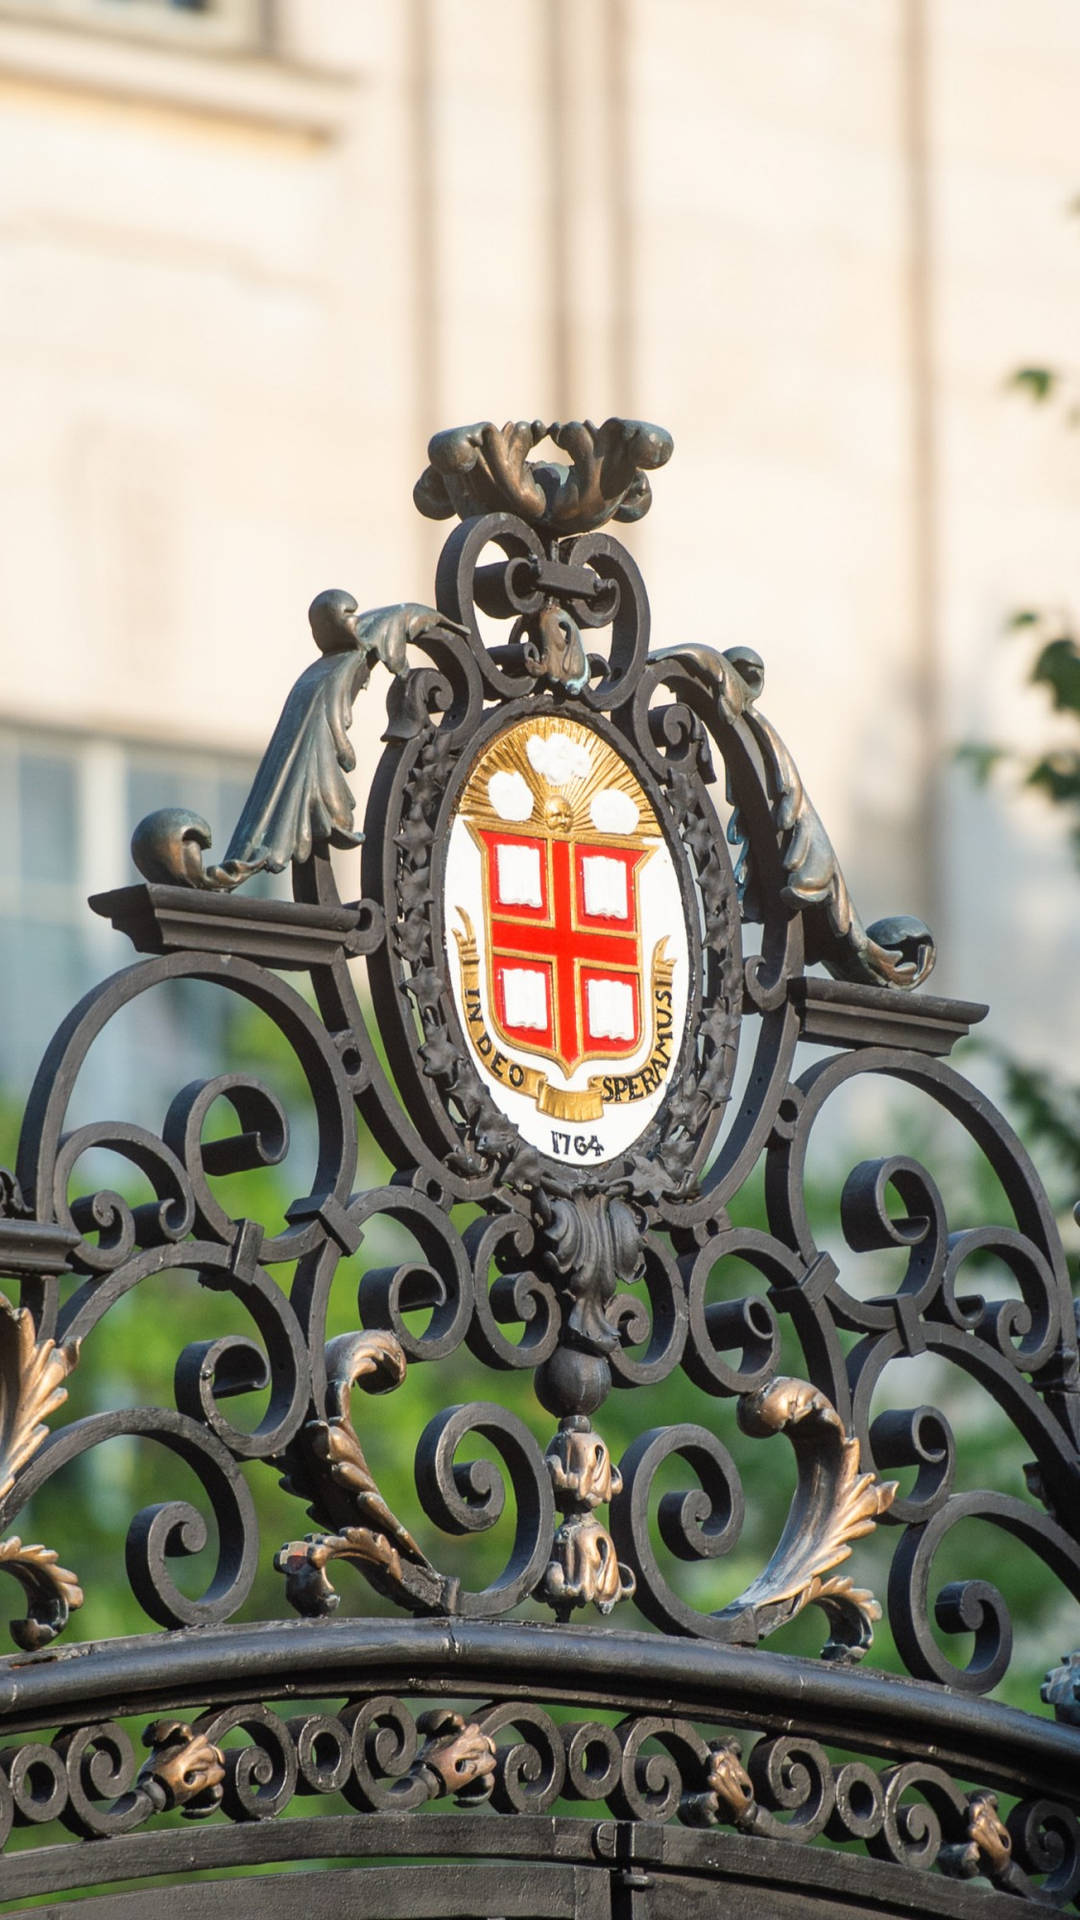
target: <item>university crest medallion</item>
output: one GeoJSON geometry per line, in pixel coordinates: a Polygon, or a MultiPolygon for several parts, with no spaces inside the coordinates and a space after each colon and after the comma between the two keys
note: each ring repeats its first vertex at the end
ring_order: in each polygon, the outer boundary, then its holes
{"type": "Polygon", "coordinates": [[[502,1109],[531,1144],[554,1158],[580,1162],[605,1160],[626,1149],[653,1116],[666,1092],[685,1026],[689,964],[683,905],[674,862],[652,804],[631,768],[614,746],[588,725],[549,712],[513,724],[486,746],[467,775],[451,828],[446,871],[446,926],[453,945],[449,963],[459,1015],[475,1065],[502,1109]]]}

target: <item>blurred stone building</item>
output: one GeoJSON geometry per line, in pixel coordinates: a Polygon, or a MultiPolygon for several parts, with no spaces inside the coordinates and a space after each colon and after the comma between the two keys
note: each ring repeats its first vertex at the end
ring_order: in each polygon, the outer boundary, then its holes
{"type": "MultiPolygon", "coordinates": [[[[657,639],[753,644],[767,660],[766,710],[790,744],[844,859],[862,914],[917,910],[939,927],[941,989],[990,998],[1012,1043],[1051,1057],[1080,1010],[1079,893],[1058,824],[1034,802],[975,792],[945,761],[950,744],[967,736],[1045,737],[1042,703],[1022,692],[1022,650],[999,637],[1016,605],[1080,603],[1080,441],[1004,392],[1008,370],[1032,359],[1069,362],[1080,317],[1080,238],[1064,211],[1080,187],[1080,10],[1074,0],[176,0],[0,0],[0,790],[0,943],[12,1022],[0,1042],[0,1075],[22,1086],[49,1031],[81,988],[127,956],[118,935],[87,923],[85,893],[124,881],[129,828],[150,806],[182,799],[208,815],[220,851],[286,690],[311,655],[304,611],[317,589],[341,584],[366,604],[429,596],[439,531],[418,519],[409,496],[431,430],[475,418],[634,414],[666,424],[677,442],[648,520],[628,535],[651,589],[657,639]]],[[[377,750],[376,700],[357,720],[362,770],[377,750]]]]}

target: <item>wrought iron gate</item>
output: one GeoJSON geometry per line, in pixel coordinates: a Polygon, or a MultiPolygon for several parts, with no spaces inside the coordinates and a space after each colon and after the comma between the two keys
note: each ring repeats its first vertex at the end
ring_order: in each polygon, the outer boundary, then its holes
{"type": "Polygon", "coordinates": [[[362,614],[346,593],[321,594],[310,611],[317,656],[293,688],[223,861],[209,865],[206,822],[169,808],[138,825],[132,848],[146,881],[91,901],[146,955],[74,1007],[49,1048],[27,1104],[17,1169],[3,1184],[0,1258],[20,1297],[1,1313],[3,1564],[28,1597],[0,1676],[0,1902],[83,1892],[94,1912],[429,1915],[777,1914],[1002,1914],[1007,1897],[1068,1907],[1080,1887],[1080,1654],[1056,1668],[1027,1710],[996,1700],[1013,1654],[1007,1598],[963,1561],[973,1524],[1000,1539],[1003,1590],[1019,1558],[1080,1594],[1077,1325],[1059,1233],[1038,1176],[1005,1121],[947,1059],[985,1008],[917,993],[935,958],[930,932],[909,917],[863,926],[790,753],[761,710],[764,668],[750,648],[649,647],[649,608],[636,564],[605,525],[640,518],[672,442],[659,428],[617,421],[476,426],[437,436],[415,497],[422,512],[455,521],[438,566],[435,609],[410,604],[362,614]],[[304,1082],[317,1130],[314,1177],[280,1221],[231,1217],[220,1180],[283,1160],[290,1118],[270,1088],[233,1069],[177,1090],[159,1133],[119,1120],[69,1125],[75,1079],[97,1035],[139,996],[184,979],[211,983],[274,1022],[304,1082]],[[131,1588],[158,1632],[78,1646],[64,1634],[80,1602],[78,1500],[47,1547],[8,1533],[25,1504],[90,1450],[123,1435],[178,1458],[198,1492],[137,1511],[124,1547],[131,1588]],[[958,1124],[996,1181],[1003,1219],[967,1225],[912,1152],[861,1162],[845,1180],[835,1242],[820,1245],[806,1197],[807,1145],[832,1096],[871,1075],[902,1083],[958,1124]],[[73,1370],[107,1379],[110,1308],[155,1277],[193,1273],[252,1323],[177,1352],[174,1404],[60,1414],[73,1370]],[[329,849],[355,844],[349,721],[377,660],[390,670],[385,749],[369,783],[360,901],[339,899],[329,849]],[[252,1618],[248,1596],[273,1547],[259,1539],[250,1485],[276,1475],[316,1524],[277,1552],[283,1618],[252,1618]],[[776,1547],[746,1570],[742,1468],[763,1447],[795,1489],[776,1547]],[[948,1405],[993,1404],[1031,1457],[1020,1485],[992,1447],[964,1485],[948,1405]],[[884,1600],[902,1674],[874,1670],[871,1642],[882,1608],[857,1568],[891,1539],[884,1600]],[[415,1454],[415,1502],[395,1512],[372,1462],[388,1431],[415,1454]],[[410,1428],[409,1384],[426,1369],[468,1396],[410,1428]],[[773,1651],[769,1638],[812,1606],[824,1616],[821,1656],[773,1651]],[[616,1464],[604,1434],[613,1389],[635,1396],[635,1437],[616,1464]],[[385,1182],[357,1190],[358,1118],[390,1162],[385,1182]],[[389,1219],[416,1253],[374,1268],[359,1251],[389,1219]],[[126,1160],[144,1198],[94,1187],[96,1151],[126,1160]],[[245,896],[247,878],[292,865],[294,902],[245,896]],[[178,1572],[216,1530],[216,1565],[194,1597],[178,1572]],[[898,1263],[891,1290],[868,1291],[862,1272],[884,1250],[898,1263]],[[739,1204],[762,1167],[767,1225],[749,1226],[739,1204]],[[356,1291],[355,1330],[328,1337],[329,1306],[356,1291]],[[952,1381],[946,1407],[908,1402],[924,1379],[952,1381]],[[230,1395],[261,1395],[254,1425],[229,1416],[230,1395]],[[529,459],[547,435],[565,461],[529,459]],[[341,1594],[372,1609],[334,1618],[341,1594]]]}

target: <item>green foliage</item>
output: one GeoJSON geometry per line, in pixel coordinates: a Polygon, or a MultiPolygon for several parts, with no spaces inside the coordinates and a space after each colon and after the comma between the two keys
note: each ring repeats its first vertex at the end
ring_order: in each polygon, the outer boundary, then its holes
{"type": "Polygon", "coordinates": [[[1072,634],[1067,632],[1051,640],[1044,646],[1037,657],[1031,672],[1032,684],[1045,686],[1049,691],[1052,704],[1056,710],[1072,713],[1080,718],[1080,651],[1072,634]]]}
{"type": "MultiPolygon", "coordinates": [[[[1069,839],[1076,861],[1080,866],[1080,648],[1070,622],[1061,614],[1021,608],[1006,623],[1008,633],[1021,634],[1035,643],[1027,674],[1029,683],[1044,693],[1051,709],[1076,726],[1077,745],[1055,746],[1031,757],[1004,746],[978,742],[963,743],[955,752],[955,759],[966,767],[979,784],[986,784],[1000,768],[1011,769],[1022,787],[1038,793],[1061,812],[1069,827],[1069,839]]],[[[1008,1050],[979,1042],[981,1049],[992,1056],[1003,1078],[1005,1105],[1035,1157],[1059,1213],[1064,1216],[1080,1190],[1080,1085],[1068,1076],[1021,1060],[1008,1050]]]]}
{"type": "Polygon", "coordinates": [[[965,766],[977,783],[984,786],[1000,769],[1011,770],[1022,785],[1040,793],[1052,804],[1064,810],[1076,858],[1080,864],[1080,649],[1069,618],[1060,613],[1042,613],[1031,608],[1014,612],[1005,624],[1008,634],[1022,634],[1036,644],[1028,669],[1027,681],[1045,695],[1052,710],[1077,726],[1077,744],[1058,744],[1031,757],[999,743],[967,740],[953,750],[956,761],[965,766]]]}
{"type": "Polygon", "coordinates": [[[994,1053],[1004,1074],[1006,1104],[1024,1115],[1027,1140],[1033,1152],[1042,1146],[1053,1154],[1063,1170],[1080,1190],[1080,1087],[1065,1085],[1048,1070],[1021,1062],[997,1048],[994,1053]]]}
{"type": "Polygon", "coordinates": [[[1016,370],[1009,376],[1009,385],[1024,393],[1036,403],[1042,403],[1056,396],[1060,392],[1061,378],[1060,373],[1046,366],[1028,366],[1016,370]]]}
{"type": "MultiPolygon", "coordinates": [[[[1027,784],[1038,789],[1054,803],[1080,811],[1080,752],[1059,751],[1042,756],[1031,763],[1026,776],[1027,784]]],[[[1073,837],[1080,854],[1080,821],[1073,830],[1073,837]]]]}
{"type": "Polygon", "coordinates": [[[955,750],[955,760],[967,768],[978,785],[985,786],[1006,755],[1007,749],[987,742],[962,742],[955,750]]]}
{"type": "MultiPolygon", "coordinates": [[[[1062,811],[1075,859],[1080,866],[1080,649],[1074,624],[1069,614],[1026,606],[1014,611],[1006,621],[1006,630],[1035,642],[1028,669],[1027,681],[1045,695],[1051,711],[1063,716],[1075,730],[1075,743],[1057,744],[1031,757],[997,744],[968,741],[956,749],[955,758],[983,785],[1001,768],[1011,768],[1025,786],[1062,811]]],[[[1034,1067],[1001,1048],[990,1049],[1003,1076],[1006,1102],[1034,1153],[1048,1155],[1048,1185],[1056,1186],[1059,1205],[1075,1199],[1080,1180],[1080,1085],[1046,1068],[1034,1067]]],[[[1071,378],[1048,366],[1030,365],[1015,369],[1007,384],[1039,405],[1050,400],[1063,404],[1071,378]]],[[[1080,426],[1080,409],[1071,403],[1064,408],[1064,424],[1072,430],[1080,426]]],[[[1080,215],[1080,195],[1069,203],[1069,214],[1080,215]]]]}
{"type": "MultiPolygon", "coordinates": [[[[1076,740],[1059,742],[1032,756],[994,742],[965,742],[955,750],[955,758],[984,786],[1000,769],[1011,770],[1021,786],[1036,793],[1061,812],[1075,860],[1080,866],[1080,646],[1073,621],[1067,613],[1027,607],[1012,612],[1005,629],[1034,643],[1027,674],[1028,683],[1044,694],[1051,712],[1064,717],[1076,740]]],[[[1063,1076],[1023,1063],[1002,1049],[995,1054],[1004,1077],[1007,1102],[1033,1149],[1046,1149],[1059,1179],[1071,1183],[1068,1199],[1075,1199],[1080,1176],[1080,1085],[1063,1076]]],[[[1062,372],[1043,366],[1026,366],[1013,371],[1008,384],[1037,403],[1053,400],[1062,403],[1069,384],[1062,372]]],[[[1080,409],[1071,404],[1063,410],[1066,427],[1080,426],[1080,409]]],[[[1069,209],[1080,213],[1080,198],[1069,209]]]]}

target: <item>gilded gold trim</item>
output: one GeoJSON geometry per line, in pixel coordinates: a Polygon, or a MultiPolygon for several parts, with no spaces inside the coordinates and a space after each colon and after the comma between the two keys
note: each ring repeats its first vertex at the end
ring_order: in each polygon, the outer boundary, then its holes
{"type": "Polygon", "coordinates": [[[654,811],[636,776],[615,749],[583,723],[548,714],[541,714],[516,724],[495,739],[473,769],[457,811],[481,827],[533,836],[570,838],[580,842],[610,843],[611,833],[598,831],[592,823],[590,807],[598,792],[615,788],[627,795],[638,808],[639,819],[651,823],[642,831],[618,836],[620,843],[640,848],[662,837],[654,811]],[[591,754],[592,762],[588,776],[574,776],[554,791],[569,811],[570,819],[557,837],[545,825],[545,807],[549,797],[548,784],[529,761],[527,747],[530,738],[548,739],[562,735],[591,754]],[[493,809],[488,796],[488,783],[496,772],[520,773],[533,797],[533,814],[523,822],[508,822],[493,809]]]}

